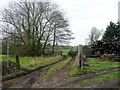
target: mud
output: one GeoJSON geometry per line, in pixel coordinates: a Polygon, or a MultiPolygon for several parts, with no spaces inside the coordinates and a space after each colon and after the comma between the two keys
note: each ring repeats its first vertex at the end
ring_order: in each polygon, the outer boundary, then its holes
{"type": "MultiPolygon", "coordinates": [[[[70,85],[73,84],[74,84],[86,79],[90,79],[96,77],[100,75],[109,73],[114,72],[120,70],[120,68],[115,68],[107,70],[106,70],[95,73],[88,74],[79,76],[80,77],[75,77],[70,80],[66,81],[66,83],[62,84],[61,83],[61,87],[66,88],[70,88],[70,85]]],[[[87,86],[83,87],[85,86],[78,86],[74,88],[106,88],[104,87],[109,88],[110,88],[114,86],[115,87],[117,87],[117,85],[120,85],[120,80],[118,79],[111,80],[111,78],[109,81],[96,84],[89,86],[85,87],[87,86]]]]}
{"type": "Polygon", "coordinates": [[[72,60],[63,68],[56,73],[52,75],[47,78],[42,80],[38,80],[38,82],[33,85],[33,88],[37,87],[42,88],[47,88],[45,87],[50,88],[59,87],[61,83],[62,83],[66,82],[67,78],[66,80],[65,76],[69,71],[75,60],[74,58],[73,60],[72,60]]]}
{"type": "Polygon", "coordinates": [[[57,64],[66,59],[66,57],[64,57],[64,58],[57,62],[53,63],[49,65],[47,65],[43,67],[38,68],[32,72],[24,76],[23,76],[9,80],[5,81],[3,81],[3,86],[1,87],[6,88],[10,88],[8,87],[17,88],[26,88],[24,87],[28,88],[27,87],[31,88],[33,83],[35,83],[35,81],[38,81],[36,80],[40,78],[38,77],[48,69],[54,65],[57,64]]]}
{"type": "Polygon", "coordinates": [[[112,78],[107,81],[93,85],[89,86],[92,88],[118,88],[118,85],[120,85],[120,78],[113,78],[115,79],[112,78]]]}

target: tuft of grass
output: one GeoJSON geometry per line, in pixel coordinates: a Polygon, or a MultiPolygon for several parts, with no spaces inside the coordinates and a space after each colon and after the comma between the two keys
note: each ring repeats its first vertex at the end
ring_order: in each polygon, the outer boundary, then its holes
{"type": "Polygon", "coordinates": [[[76,67],[78,66],[74,64],[71,69],[66,76],[67,78],[72,77],[73,77],[85,74],[85,71],[83,70],[80,71],[78,67],[76,67]]]}
{"type": "Polygon", "coordinates": [[[61,69],[68,63],[72,60],[70,56],[69,58],[63,61],[58,64],[56,64],[47,71],[43,77],[47,77],[55,73],[59,70],[61,69]]]}
{"type": "Polygon", "coordinates": [[[56,56],[58,57],[48,58],[50,59],[45,59],[41,62],[35,62],[37,63],[33,62],[31,63],[27,69],[30,70],[32,70],[41,66],[45,66],[56,62],[62,59],[64,57],[60,56],[56,56]]]}

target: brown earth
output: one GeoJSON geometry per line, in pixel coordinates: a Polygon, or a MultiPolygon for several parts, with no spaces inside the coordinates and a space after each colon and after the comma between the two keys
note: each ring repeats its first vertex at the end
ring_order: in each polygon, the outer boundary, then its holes
{"type": "Polygon", "coordinates": [[[66,82],[67,78],[66,80],[65,76],[69,71],[71,67],[74,63],[75,59],[72,59],[65,67],[60,70],[58,70],[60,71],[52,75],[47,78],[39,80],[35,83],[34,82],[33,88],[39,87],[40,88],[47,88],[45,87],[49,88],[52,88],[62,85],[60,84],[66,82]]]}

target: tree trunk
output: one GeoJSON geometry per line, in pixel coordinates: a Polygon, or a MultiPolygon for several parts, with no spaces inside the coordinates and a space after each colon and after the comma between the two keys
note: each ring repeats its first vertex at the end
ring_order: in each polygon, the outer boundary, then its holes
{"type": "Polygon", "coordinates": [[[44,44],[43,49],[42,55],[46,54],[45,53],[46,46],[49,38],[50,36],[50,34],[47,35],[49,36],[47,36],[44,44]]]}
{"type": "Polygon", "coordinates": [[[54,28],[54,36],[52,49],[52,54],[54,54],[54,50],[55,44],[56,34],[56,30],[54,28]]]}

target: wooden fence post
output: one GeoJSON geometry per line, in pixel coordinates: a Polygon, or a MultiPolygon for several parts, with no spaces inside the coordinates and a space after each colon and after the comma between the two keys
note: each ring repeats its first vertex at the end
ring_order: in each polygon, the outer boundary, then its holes
{"type": "Polygon", "coordinates": [[[18,55],[16,55],[16,67],[19,71],[20,67],[20,61],[18,55]]]}
{"type": "Polygon", "coordinates": [[[82,45],[79,45],[78,48],[78,55],[77,59],[78,65],[79,68],[83,68],[84,63],[82,51],[82,45]]]}

